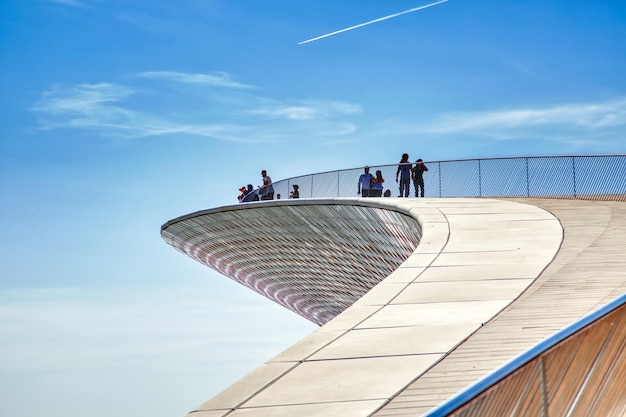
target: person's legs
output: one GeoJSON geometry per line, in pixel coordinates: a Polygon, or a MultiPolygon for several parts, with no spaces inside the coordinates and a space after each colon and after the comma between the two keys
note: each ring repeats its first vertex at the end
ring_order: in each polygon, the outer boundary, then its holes
{"type": "MultiPolygon", "coordinates": [[[[421,190],[421,194],[420,192],[421,197],[424,197],[425,188],[424,187],[424,181],[422,177],[421,179],[417,180],[419,181],[419,185],[421,190]]],[[[416,196],[417,194],[417,187],[416,189],[416,196]]]]}
{"type": "Polygon", "coordinates": [[[409,197],[410,187],[410,179],[401,179],[400,181],[401,185],[400,196],[407,197],[409,197]]]}

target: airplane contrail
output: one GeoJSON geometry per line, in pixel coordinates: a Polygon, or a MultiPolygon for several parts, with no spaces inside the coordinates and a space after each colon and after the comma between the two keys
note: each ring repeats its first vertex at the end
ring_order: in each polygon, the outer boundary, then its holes
{"type": "Polygon", "coordinates": [[[338,34],[344,32],[375,23],[396,17],[405,14],[420,10],[443,3],[449,0],[441,0],[439,1],[422,6],[410,9],[397,13],[383,17],[340,30],[320,36],[307,40],[298,43],[298,45],[304,44],[338,34]]]}

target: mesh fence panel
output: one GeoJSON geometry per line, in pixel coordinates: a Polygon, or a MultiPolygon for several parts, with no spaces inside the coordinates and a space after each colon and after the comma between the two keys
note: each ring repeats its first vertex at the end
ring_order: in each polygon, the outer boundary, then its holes
{"type": "MultiPolygon", "coordinates": [[[[425,161],[428,171],[423,174],[425,197],[536,197],[593,199],[626,201],[626,155],[591,155],[589,156],[564,156],[496,158],[447,161],[425,161]]],[[[315,174],[291,178],[274,183],[275,190],[284,198],[288,198],[294,184],[298,184],[301,198],[357,197],[359,176],[364,172],[364,167],[315,174]]],[[[389,190],[391,198],[399,195],[399,186],[395,180],[398,164],[391,165],[371,165],[369,172],[374,176],[379,169],[384,179],[384,190],[389,190]]],[[[410,195],[415,196],[415,185],[412,181],[410,195]]]]}

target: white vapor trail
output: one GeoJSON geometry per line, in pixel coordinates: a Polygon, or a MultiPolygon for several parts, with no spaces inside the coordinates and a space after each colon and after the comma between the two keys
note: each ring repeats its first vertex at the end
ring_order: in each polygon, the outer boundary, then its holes
{"type": "Polygon", "coordinates": [[[371,24],[386,20],[405,14],[420,10],[443,3],[449,0],[441,0],[439,1],[422,6],[410,9],[400,12],[383,17],[363,23],[343,29],[330,33],[307,40],[298,43],[299,45],[308,43],[344,32],[348,31],[371,24]]]}

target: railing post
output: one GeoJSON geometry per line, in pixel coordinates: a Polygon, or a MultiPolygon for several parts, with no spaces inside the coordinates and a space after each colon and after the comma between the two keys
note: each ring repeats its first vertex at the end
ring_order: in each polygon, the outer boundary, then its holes
{"type": "Polygon", "coordinates": [[[439,198],[443,197],[442,196],[442,191],[441,174],[441,161],[438,162],[438,166],[439,186],[439,198]]]}
{"type": "Polygon", "coordinates": [[[528,157],[526,157],[525,160],[526,178],[527,193],[527,197],[530,197],[530,193],[529,188],[530,188],[529,183],[529,168],[528,157]]]}
{"type": "Polygon", "coordinates": [[[572,156],[572,162],[573,180],[573,190],[574,198],[577,198],[577,190],[576,177],[575,158],[576,157],[572,156]]]}
{"type": "Polygon", "coordinates": [[[479,197],[482,197],[482,186],[481,169],[481,159],[478,159],[479,183],[479,197]]]}

